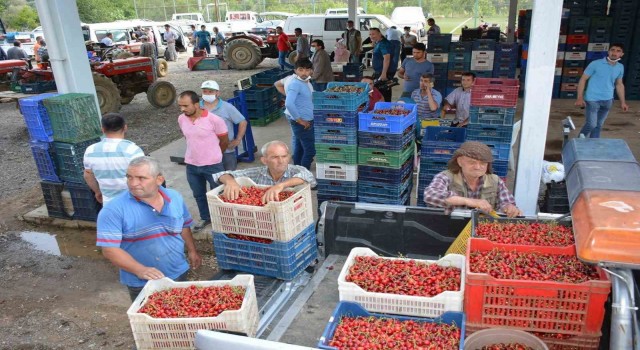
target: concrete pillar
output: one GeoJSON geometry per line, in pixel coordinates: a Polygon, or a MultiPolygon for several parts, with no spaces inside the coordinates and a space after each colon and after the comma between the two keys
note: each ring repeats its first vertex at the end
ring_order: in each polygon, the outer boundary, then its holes
{"type": "Polygon", "coordinates": [[[357,28],[359,28],[358,21],[356,20],[358,4],[358,0],[348,0],[348,19],[354,21],[356,29],[357,28]]]}
{"type": "Polygon", "coordinates": [[[515,43],[515,33],[517,14],[517,10],[518,0],[510,0],[508,19],[507,30],[506,28],[507,42],[510,43],[515,43]]]}

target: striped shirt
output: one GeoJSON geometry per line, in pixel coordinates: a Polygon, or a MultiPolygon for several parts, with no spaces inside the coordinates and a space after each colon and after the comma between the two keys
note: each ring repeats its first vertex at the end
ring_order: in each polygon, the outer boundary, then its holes
{"type": "MultiPolygon", "coordinates": [[[[166,276],[173,279],[177,278],[190,268],[185,256],[184,241],[181,235],[183,228],[191,227],[192,219],[181,195],[175,190],[160,188],[160,193],[163,197],[164,203],[162,210],[158,212],[147,203],[136,198],[128,191],[117,196],[100,211],[97,221],[97,246],[121,248],[133,257],[136,261],[145,266],[157,268],[166,276]]],[[[122,284],[132,287],[143,287],[147,281],[140,279],[135,275],[120,269],[120,280],[122,284]]]]}
{"type": "MultiPolygon", "coordinates": [[[[440,107],[438,107],[434,112],[429,105],[429,99],[428,95],[421,95],[421,89],[417,89],[412,92],[411,97],[417,105],[417,110],[419,119],[424,118],[440,118],[440,107]]],[[[439,106],[441,105],[442,101],[442,95],[436,90],[432,88],[431,93],[435,103],[439,106]]]]}
{"type": "Polygon", "coordinates": [[[84,156],[84,168],[92,171],[99,185],[103,198],[105,204],[122,192],[127,190],[126,173],[129,162],[133,159],[144,155],[143,151],[133,142],[123,139],[105,138],[99,142],[89,146],[86,150],[84,156]]]}
{"type": "Polygon", "coordinates": [[[229,174],[235,178],[242,177],[248,177],[258,185],[272,186],[283,182],[292,178],[299,178],[308,183],[313,188],[316,184],[316,180],[312,173],[304,167],[295,165],[289,164],[287,169],[281,178],[276,182],[269,173],[267,166],[249,168],[240,170],[230,171],[225,171],[213,174],[213,180],[217,183],[219,183],[218,179],[225,174],[229,174]]]}

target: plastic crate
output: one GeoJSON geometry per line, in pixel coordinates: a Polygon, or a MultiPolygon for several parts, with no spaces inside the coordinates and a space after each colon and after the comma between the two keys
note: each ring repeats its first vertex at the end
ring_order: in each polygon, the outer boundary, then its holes
{"type": "Polygon", "coordinates": [[[375,312],[422,317],[436,317],[447,311],[462,311],[465,280],[465,256],[456,254],[450,254],[438,260],[425,260],[385,257],[380,256],[370,249],[357,247],[352,249],[344,264],[338,279],[338,285],[340,301],[349,301],[358,303],[365,309],[371,312],[375,312]],[[386,260],[397,261],[409,261],[413,260],[417,262],[457,267],[461,269],[461,291],[447,291],[432,297],[424,297],[383,293],[367,292],[352,282],[345,281],[349,271],[357,256],[379,257],[386,260]]]}
{"type": "Polygon", "coordinates": [[[424,137],[423,142],[427,141],[456,142],[461,143],[465,141],[467,129],[466,128],[448,127],[441,126],[439,127],[434,126],[430,126],[426,128],[426,132],[424,137]]]}
{"type": "Polygon", "coordinates": [[[502,125],[509,126],[513,125],[513,121],[515,114],[516,110],[515,108],[495,107],[487,107],[471,106],[469,110],[469,116],[471,124],[479,124],[502,125]]]}
{"type": "Polygon", "coordinates": [[[352,165],[332,163],[316,163],[316,178],[319,180],[323,179],[328,180],[353,181],[358,181],[358,165],[352,165]]]}
{"type": "Polygon", "coordinates": [[[314,127],[331,127],[350,128],[357,129],[358,120],[358,116],[357,112],[349,112],[338,110],[322,110],[314,109],[314,127]]]}
{"type": "Polygon", "coordinates": [[[266,126],[282,117],[283,113],[281,109],[276,109],[276,110],[265,117],[261,118],[253,118],[249,119],[250,125],[253,126],[266,126]]]}
{"type": "MultiPolygon", "coordinates": [[[[479,239],[484,239],[481,237],[477,237],[476,233],[479,223],[499,223],[504,225],[522,223],[528,224],[541,223],[551,223],[572,228],[572,223],[571,218],[567,218],[559,220],[552,220],[554,219],[545,220],[534,218],[510,218],[500,217],[496,218],[486,215],[484,215],[476,211],[472,211],[471,225],[471,231],[472,237],[479,239]]],[[[540,246],[543,248],[554,248],[559,254],[570,255],[575,254],[575,245],[573,244],[566,246],[540,246]]],[[[500,247],[508,247],[510,245],[494,243],[495,246],[500,247]]],[[[526,245],[517,245],[521,247],[526,245]]],[[[554,250],[552,249],[548,251],[554,250]]]]}
{"type": "Polygon", "coordinates": [[[448,163],[449,159],[437,158],[432,158],[428,159],[421,159],[420,171],[419,175],[420,183],[430,183],[434,176],[443,171],[447,170],[448,163]]]}
{"type": "Polygon", "coordinates": [[[469,70],[470,70],[471,63],[470,61],[468,62],[450,62],[449,65],[447,74],[447,78],[450,82],[452,80],[456,81],[460,81],[462,77],[463,73],[464,73],[469,70]]]}
{"type": "Polygon", "coordinates": [[[471,61],[483,60],[488,61],[493,61],[495,57],[495,52],[492,50],[473,50],[471,56],[471,61]]]}
{"type": "Polygon", "coordinates": [[[381,183],[395,184],[399,183],[413,172],[413,159],[410,158],[399,168],[378,167],[370,166],[358,166],[359,177],[359,181],[367,181],[381,183]]]}
{"type": "Polygon", "coordinates": [[[316,143],[332,144],[351,145],[357,145],[358,139],[357,130],[354,128],[326,127],[318,126],[314,126],[314,135],[316,143]]]}
{"type": "MultiPolygon", "coordinates": [[[[564,60],[563,63],[563,67],[566,68],[572,67],[573,68],[581,68],[585,67],[585,61],[583,60],[564,60]]],[[[586,53],[585,56],[586,58],[586,53]]]]}
{"type": "Polygon", "coordinates": [[[343,75],[347,78],[351,78],[362,77],[363,73],[363,68],[362,64],[356,63],[349,63],[345,65],[343,65],[343,71],[342,69],[343,75]]]}
{"type": "Polygon", "coordinates": [[[466,140],[471,141],[478,141],[485,142],[483,141],[502,143],[510,143],[512,138],[513,128],[509,126],[489,125],[481,124],[469,124],[467,128],[467,135],[466,140]]]}
{"type": "Polygon", "coordinates": [[[589,30],[590,22],[590,18],[585,16],[574,16],[573,13],[569,20],[568,30],[568,34],[587,34],[589,30]]]}
{"type": "Polygon", "coordinates": [[[589,38],[588,34],[571,34],[567,36],[567,40],[566,44],[588,44],[589,42],[589,38]]]}
{"type": "Polygon", "coordinates": [[[414,150],[414,143],[412,142],[403,150],[396,151],[368,148],[358,148],[358,165],[366,165],[387,167],[400,168],[408,158],[412,157],[414,150]]]}
{"type": "Polygon", "coordinates": [[[73,215],[73,219],[78,220],[91,221],[96,222],[99,211],[102,209],[102,205],[96,200],[94,192],[84,183],[79,183],[65,182],[65,188],[69,191],[73,205],[74,214],[73,215]]]}
{"type": "Polygon", "coordinates": [[[31,140],[30,145],[32,153],[39,175],[41,179],[56,182],[60,182],[60,179],[57,174],[57,170],[55,160],[55,152],[51,143],[40,142],[31,140]]]}
{"type": "Polygon", "coordinates": [[[319,194],[326,195],[333,195],[349,197],[357,196],[358,192],[358,182],[354,181],[325,180],[320,180],[320,178],[317,182],[317,190],[319,194]]]}
{"type": "Polygon", "coordinates": [[[268,87],[261,87],[253,86],[242,91],[234,90],[234,96],[238,96],[240,92],[244,92],[245,102],[251,102],[263,104],[270,103],[274,103],[278,100],[278,95],[277,91],[274,86],[268,87]]]}
{"type": "Polygon", "coordinates": [[[495,40],[485,39],[481,39],[473,41],[472,50],[475,51],[483,50],[490,51],[495,51],[496,46],[496,42],[495,40]]]}
{"type": "Polygon", "coordinates": [[[394,200],[402,197],[405,192],[409,191],[413,184],[412,178],[412,174],[409,174],[408,176],[394,184],[383,183],[379,182],[363,181],[358,181],[358,189],[357,193],[359,198],[371,198],[371,197],[382,200],[394,200]]]}
{"type": "Polygon", "coordinates": [[[503,161],[508,161],[511,149],[511,143],[486,142],[482,142],[486,145],[491,149],[494,161],[494,167],[496,162],[503,161]]]}
{"type": "Polygon", "coordinates": [[[587,52],[586,57],[587,60],[594,60],[601,59],[607,57],[608,53],[609,52],[601,51],[598,51],[594,52],[587,52]]]}
{"type": "Polygon", "coordinates": [[[338,163],[350,165],[357,165],[358,156],[357,145],[335,145],[319,144],[315,144],[316,152],[316,162],[325,163],[338,163]]]}
{"type": "MultiPolygon", "coordinates": [[[[471,62],[471,53],[470,51],[468,52],[450,52],[448,55],[448,63],[453,63],[451,62],[460,63],[471,62]]],[[[449,64],[449,69],[451,69],[451,67],[449,64]]]]}
{"type": "MultiPolygon", "coordinates": [[[[303,230],[313,223],[313,210],[310,186],[305,184],[293,187],[294,194],[286,200],[278,202],[270,202],[262,207],[243,205],[223,202],[219,197],[225,186],[219,186],[207,193],[208,204],[212,220],[212,231],[252,236],[270,239],[278,241],[289,241],[303,230]]],[[[256,185],[250,178],[240,177],[235,180],[242,186],[254,186],[262,188],[270,186],[256,185]]]]}
{"type": "Polygon", "coordinates": [[[580,52],[572,52],[569,51],[565,52],[565,58],[564,56],[565,61],[582,61],[586,60],[586,51],[580,52]]]}
{"type": "Polygon", "coordinates": [[[465,328],[465,317],[463,312],[448,312],[441,315],[436,315],[439,317],[433,319],[387,315],[371,313],[357,303],[340,301],[329,320],[319,341],[317,347],[320,349],[339,350],[328,345],[333,337],[337,327],[341,321],[342,317],[354,317],[394,319],[402,321],[412,321],[420,323],[443,323],[457,326],[460,330],[460,344],[458,350],[464,350],[465,328]]]}
{"type": "Polygon", "coordinates": [[[463,143],[451,142],[428,141],[423,143],[421,150],[421,155],[431,159],[438,158],[443,158],[447,159],[451,158],[453,154],[463,143]]]}
{"type": "Polygon", "coordinates": [[[255,105],[247,104],[247,114],[248,118],[253,119],[258,119],[265,118],[271,115],[275,112],[279,110],[279,105],[274,103],[273,104],[265,105],[266,104],[255,105]]]}
{"type": "MultiPolygon", "coordinates": [[[[565,51],[568,52],[583,52],[587,51],[588,47],[588,44],[586,43],[576,44],[578,43],[574,43],[570,44],[567,44],[565,48],[565,51]]],[[[566,57],[566,52],[565,55],[566,57]]]]}
{"type": "Polygon", "coordinates": [[[601,332],[575,336],[558,338],[556,334],[552,332],[548,333],[548,336],[544,336],[545,332],[541,334],[536,331],[536,334],[547,346],[549,350],[596,350],[600,349],[601,332]]]}
{"type": "Polygon", "coordinates": [[[324,195],[318,192],[317,197],[317,201],[318,205],[326,201],[335,201],[354,202],[352,203],[358,202],[358,197],[356,196],[346,196],[328,195],[324,195]]]}
{"type": "Polygon", "coordinates": [[[18,99],[20,111],[25,121],[30,137],[31,141],[49,142],[53,142],[53,132],[48,114],[44,106],[43,101],[46,98],[57,96],[57,94],[52,93],[48,93],[32,97],[18,99]]]}
{"type": "Polygon", "coordinates": [[[402,134],[409,127],[415,124],[417,117],[417,105],[412,104],[385,102],[377,102],[374,109],[371,113],[359,113],[359,124],[358,131],[391,134],[402,134]],[[376,113],[377,110],[390,109],[395,109],[397,108],[409,113],[405,115],[388,115],[376,113]]]}
{"type": "Polygon", "coordinates": [[[589,52],[593,52],[602,51],[607,52],[609,49],[610,44],[607,42],[592,42],[588,44],[587,51],[589,52]]]}
{"type": "Polygon", "coordinates": [[[410,125],[402,134],[384,134],[365,132],[358,132],[358,144],[360,147],[373,148],[379,148],[389,150],[403,150],[414,138],[414,126],[410,125]]]}
{"type": "Polygon", "coordinates": [[[428,53],[427,55],[427,59],[429,62],[436,63],[446,63],[448,62],[448,58],[449,56],[447,52],[441,52],[439,53],[428,53]]]}
{"type": "Polygon", "coordinates": [[[24,83],[20,85],[22,93],[29,94],[40,94],[49,91],[56,91],[56,85],[55,81],[38,81],[40,82],[28,83],[24,83]]]}
{"type": "Polygon", "coordinates": [[[313,92],[313,101],[314,109],[327,110],[357,111],[365,107],[369,100],[369,86],[367,83],[351,82],[329,82],[326,89],[342,86],[355,86],[363,89],[362,93],[345,93],[325,91],[323,92],[313,92]]]}
{"type": "Polygon", "coordinates": [[[560,94],[560,98],[563,99],[573,99],[577,98],[577,91],[561,91],[560,94]]]}
{"type": "Polygon", "coordinates": [[[313,223],[288,242],[281,242],[261,243],[231,238],[223,233],[213,233],[213,243],[218,265],[221,269],[241,271],[253,274],[267,276],[285,280],[292,280],[297,276],[317,258],[317,248],[315,226],[313,223]]]}
{"type": "Polygon", "coordinates": [[[67,213],[64,206],[64,201],[62,197],[62,192],[64,188],[64,184],[60,182],[42,181],[40,183],[49,218],[50,217],[66,219],[69,219],[70,217],[67,213]]]}
{"type": "Polygon", "coordinates": [[[72,144],[59,142],[53,142],[53,146],[55,155],[55,162],[58,172],[58,177],[64,181],[84,184],[85,182],[83,175],[84,171],[84,153],[89,146],[100,141],[97,137],[96,139],[89,140],[72,144]]]}
{"type": "Polygon", "coordinates": [[[97,108],[95,97],[93,94],[76,93],[69,93],[43,99],[43,103],[46,109],[50,119],[53,132],[53,137],[55,141],[69,143],[75,143],[97,138],[102,134],[100,122],[100,114],[97,108]]]}
{"type": "Polygon", "coordinates": [[[167,278],[156,280],[150,280],[145,286],[127,311],[128,316],[137,349],[193,349],[196,332],[200,329],[225,331],[245,334],[251,337],[255,337],[259,320],[258,306],[253,275],[238,275],[231,280],[203,281],[175,282],[167,278]],[[155,292],[175,288],[187,288],[193,285],[200,287],[210,287],[214,286],[221,287],[226,285],[246,287],[246,293],[240,310],[225,311],[215,317],[187,318],[153,318],[146,314],[138,312],[148,300],[149,296],[155,292]]]}
{"type": "Polygon", "coordinates": [[[411,195],[410,197],[411,191],[408,187],[399,197],[389,198],[383,198],[379,196],[359,196],[357,200],[361,203],[382,204],[387,205],[408,206],[410,201],[411,195]]]}
{"type": "Polygon", "coordinates": [[[471,92],[471,106],[515,107],[517,103],[518,97],[519,81],[516,79],[503,79],[477,78],[475,82],[474,87],[471,92]]]}
{"type": "MultiPolygon", "coordinates": [[[[514,280],[498,279],[484,273],[471,273],[468,260],[471,252],[496,250],[496,245],[485,239],[470,238],[467,248],[466,279],[464,302],[464,309],[467,314],[467,321],[485,327],[498,327],[539,332],[551,332],[580,335],[589,332],[596,333],[600,331],[605,312],[604,306],[612,285],[604,272],[598,268],[601,279],[575,284],[547,281],[514,280]]],[[[536,246],[508,245],[504,249],[525,253],[534,252],[551,255],[563,255],[558,249],[536,246]]]]}
{"type": "Polygon", "coordinates": [[[449,48],[449,52],[471,52],[472,50],[472,46],[473,46],[472,42],[466,41],[461,41],[457,42],[451,42],[449,48]]]}
{"type": "Polygon", "coordinates": [[[429,34],[427,40],[427,52],[434,53],[441,53],[448,52],[450,44],[451,44],[452,34],[429,34]]]}

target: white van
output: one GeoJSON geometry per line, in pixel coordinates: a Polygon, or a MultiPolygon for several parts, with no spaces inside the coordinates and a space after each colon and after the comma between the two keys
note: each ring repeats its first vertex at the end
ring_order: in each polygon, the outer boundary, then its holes
{"type": "Polygon", "coordinates": [[[226,13],[225,18],[226,23],[228,23],[232,32],[245,32],[255,28],[258,23],[264,22],[261,16],[255,12],[251,11],[230,11],[226,13]]]}
{"type": "Polygon", "coordinates": [[[415,32],[420,40],[426,36],[427,28],[427,24],[424,15],[422,7],[396,7],[392,13],[391,17],[391,21],[396,24],[398,29],[402,31],[405,26],[411,27],[411,31],[415,32]]]}
{"type": "MultiPolygon", "coordinates": [[[[314,39],[322,39],[325,45],[325,50],[329,53],[333,52],[335,47],[336,39],[340,39],[345,30],[348,19],[348,15],[300,15],[288,17],[283,27],[284,33],[293,33],[296,28],[301,28],[303,32],[312,35],[314,39]]],[[[356,28],[361,31],[363,41],[368,37],[370,28],[379,28],[384,35],[387,29],[396,24],[383,15],[362,14],[356,16],[356,28]]]]}
{"type": "MultiPolygon", "coordinates": [[[[325,11],[325,15],[345,14],[348,14],[348,8],[330,8],[325,11]]],[[[356,11],[357,14],[366,14],[366,12],[362,7],[358,7],[356,11]]]]}
{"type": "Polygon", "coordinates": [[[205,21],[203,15],[200,13],[174,13],[172,16],[171,21],[194,21],[200,23],[204,23],[205,21]]]}

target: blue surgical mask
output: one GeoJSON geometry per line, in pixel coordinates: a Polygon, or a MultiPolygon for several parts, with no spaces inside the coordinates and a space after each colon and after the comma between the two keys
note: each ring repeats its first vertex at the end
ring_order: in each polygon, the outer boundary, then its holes
{"type": "Polygon", "coordinates": [[[310,47],[310,51],[313,53],[315,53],[317,49],[316,47],[310,47]]]}

